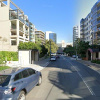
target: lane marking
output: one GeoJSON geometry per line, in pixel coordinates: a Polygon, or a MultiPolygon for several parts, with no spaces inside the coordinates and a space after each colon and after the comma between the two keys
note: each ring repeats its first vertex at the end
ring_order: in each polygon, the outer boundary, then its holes
{"type": "Polygon", "coordinates": [[[83,78],[81,74],[80,74],[75,66],[73,66],[73,64],[66,59],[66,61],[70,63],[72,66],[77,72],[80,77],[81,78],[88,89],[90,91],[91,95],[95,95],[95,94],[92,90],[88,85],[84,79],[83,78]]]}
{"type": "Polygon", "coordinates": [[[47,62],[47,63],[42,66],[45,67],[51,62],[47,62]]]}

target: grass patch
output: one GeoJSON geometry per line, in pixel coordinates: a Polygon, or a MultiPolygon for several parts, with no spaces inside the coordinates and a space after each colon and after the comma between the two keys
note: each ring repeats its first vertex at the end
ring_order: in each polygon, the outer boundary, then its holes
{"type": "Polygon", "coordinates": [[[6,66],[0,66],[0,71],[7,69],[11,68],[10,67],[6,66]]]}

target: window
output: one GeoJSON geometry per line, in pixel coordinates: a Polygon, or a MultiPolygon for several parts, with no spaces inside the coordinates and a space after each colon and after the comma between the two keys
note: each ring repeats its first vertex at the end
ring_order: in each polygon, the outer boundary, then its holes
{"type": "Polygon", "coordinates": [[[0,86],[7,86],[9,83],[11,76],[12,75],[0,75],[0,86]]]}
{"type": "Polygon", "coordinates": [[[28,69],[29,74],[31,75],[35,74],[35,70],[32,69],[28,69]]]}
{"type": "Polygon", "coordinates": [[[29,75],[27,71],[28,70],[23,70],[25,71],[22,71],[23,78],[25,78],[29,76],[29,75]]]}
{"type": "Polygon", "coordinates": [[[11,45],[17,45],[17,42],[15,41],[11,41],[11,45]]]}
{"type": "Polygon", "coordinates": [[[16,73],[14,80],[15,81],[16,81],[22,78],[22,73],[21,72],[17,74],[16,73]]]}

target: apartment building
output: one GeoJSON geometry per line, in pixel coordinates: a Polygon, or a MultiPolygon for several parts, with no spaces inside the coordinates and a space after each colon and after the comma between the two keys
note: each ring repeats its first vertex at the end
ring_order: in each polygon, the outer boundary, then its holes
{"type": "Polygon", "coordinates": [[[76,44],[76,41],[79,37],[79,31],[78,26],[74,26],[73,29],[73,46],[77,45],[76,44]]]}
{"type": "Polygon", "coordinates": [[[80,36],[82,40],[87,41],[88,41],[90,45],[95,44],[100,44],[100,0],[98,0],[91,9],[91,11],[87,16],[87,17],[83,19],[84,18],[81,19],[80,24],[80,36]]]}
{"type": "Polygon", "coordinates": [[[46,31],[45,34],[45,39],[50,40],[50,39],[54,41],[53,42],[57,43],[57,34],[51,31],[46,31]]]}
{"type": "Polygon", "coordinates": [[[20,42],[28,42],[30,39],[30,41],[34,41],[34,39],[32,40],[33,37],[31,37],[31,34],[35,33],[34,32],[32,33],[33,30],[31,29],[34,29],[34,25],[31,24],[33,23],[30,24],[27,14],[26,16],[23,11],[15,4],[10,0],[0,0],[0,51],[18,51],[18,46],[20,42]]]}
{"type": "Polygon", "coordinates": [[[33,25],[30,21],[29,26],[29,41],[36,43],[35,42],[35,25],[33,25]]]}
{"type": "Polygon", "coordinates": [[[39,30],[35,30],[35,41],[37,41],[38,39],[42,42],[40,43],[43,44],[45,43],[45,33],[44,32],[39,30]]]}
{"type": "Polygon", "coordinates": [[[80,36],[81,40],[86,41],[84,42],[89,42],[90,46],[92,43],[92,37],[91,32],[92,34],[91,25],[91,13],[89,13],[85,19],[82,18],[80,22],[80,36]]]}

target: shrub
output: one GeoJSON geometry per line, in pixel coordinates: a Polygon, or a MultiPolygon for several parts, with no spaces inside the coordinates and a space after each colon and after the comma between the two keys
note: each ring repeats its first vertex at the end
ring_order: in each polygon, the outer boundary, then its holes
{"type": "Polygon", "coordinates": [[[0,62],[3,61],[7,61],[5,60],[10,61],[12,60],[13,61],[18,61],[18,52],[14,52],[4,51],[0,51],[0,62]]]}
{"type": "Polygon", "coordinates": [[[96,60],[93,60],[90,62],[95,63],[96,63],[96,60]]]}
{"type": "Polygon", "coordinates": [[[93,60],[90,62],[100,64],[100,60],[93,60]]]}

